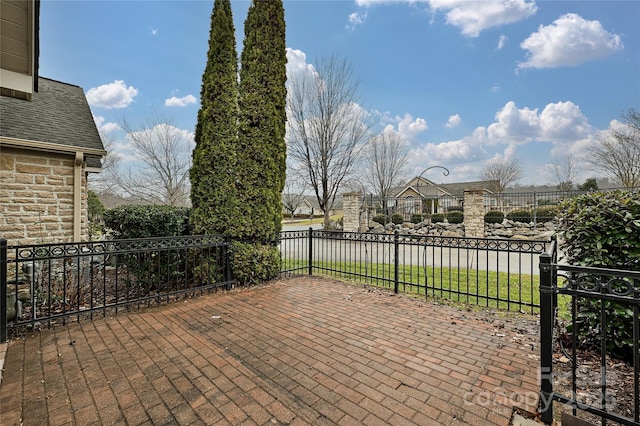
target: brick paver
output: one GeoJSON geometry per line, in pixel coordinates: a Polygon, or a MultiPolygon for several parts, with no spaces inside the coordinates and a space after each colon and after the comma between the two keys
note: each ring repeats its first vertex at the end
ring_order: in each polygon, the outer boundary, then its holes
{"type": "Polygon", "coordinates": [[[128,314],[59,326],[9,342],[0,389],[0,416],[2,425],[25,424],[168,424],[289,425],[358,424],[372,425],[509,424],[513,404],[534,412],[537,401],[537,349],[523,342],[535,334],[535,320],[498,316],[490,312],[474,312],[320,278],[294,278],[255,288],[217,293],[128,314]]]}

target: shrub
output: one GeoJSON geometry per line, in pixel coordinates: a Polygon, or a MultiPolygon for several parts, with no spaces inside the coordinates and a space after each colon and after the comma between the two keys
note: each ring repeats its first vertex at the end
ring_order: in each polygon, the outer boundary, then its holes
{"type": "Polygon", "coordinates": [[[372,220],[380,224],[384,225],[389,222],[389,220],[387,216],[383,215],[375,215],[372,220]]]}
{"type": "Polygon", "coordinates": [[[433,223],[444,222],[445,217],[444,214],[440,213],[436,213],[431,215],[431,222],[433,223]]]}
{"type": "Polygon", "coordinates": [[[231,266],[235,278],[239,284],[246,286],[256,284],[272,279],[277,276],[280,270],[280,266],[281,259],[279,250],[276,246],[253,243],[245,243],[237,241],[233,241],[231,245],[231,266]]]}
{"type": "Polygon", "coordinates": [[[504,213],[501,211],[495,210],[491,210],[486,213],[484,217],[484,221],[487,223],[502,223],[504,219],[504,213]]]}
{"type": "Polygon", "coordinates": [[[463,206],[451,206],[447,208],[447,212],[449,212],[458,211],[463,212],[464,210],[463,206]]]}
{"type": "MultiPolygon", "coordinates": [[[[613,191],[588,193],[563,202],[558,216],[560,227],[564,234],[560,249],[564,251],[570,264],[576,265],[614,268],[628,270],[640,270],[640,192],[613,191]]],[[[633,353],[633,312],[629,305],[606,301],[604,305],[607,317],[607,349],[613,355],[631,361],[633,353]]],[[[580,298],[578,302],[578,315],[574,325],[578,327],[578,337],[580,341],[589,345],[600,346],[599,333],[594,331],[600,329],[600,300],[580,298]]]]}
{"type": "Polygon", "coordinates": [[[103,231],[103,217],[105,210],[104,206],[94,191],[89,190],[87,200],[89,228],[90,230],[90,237],[96,234],[101,234],[103,231]]]}
{"type": "Polygon", "coordinates": [[[106,228],[110,229],[114,238],[119,239],[140,238],[170,236],[189,235],[189,221],[190,209],[186,207],[158,206],[123,206],[105,211],[103,216],[106,228]]]}
{"type": "Polygon", "coordinates": [[[391,216],[391,222],[397,225],[400,224],[404,223],[404,219],[402,215],[397,213],[392,215],[391,216]]]}
{"type": "Polygon", "coordinates": [[[531,212],[527,210],[513,210],[506,215],[506,218],[509,220],[518,222],[527,223],[531,222],[532,220],[531,212]]]}
{"type": "Polygon", "coordinates": [[[447,219],[449,223],[454,224],[459,224],[463,222],[464,220],[464,216],[463,212],[453,210],[455,211],[450,211],[447,215],[447,219]]]}
{"type": "Polygon", "coordinates": [[[425,215],[417,213],[413,213],[415,214],[411,214],[410,218],[410,222],[416,224],[422,222],[424,219],[425,215]]]}
{"type": "Polygon", "coordinates": [[[559,209],[558,206],[549,206],[540,208],[535,209],[535,216],[537,222],[549,222],[554,220],[557,218],[559,209]]]}
{"type": "MultiPolygon", "coordinates": [[[[105,227],[111,230],[114,239],[144,238],[189,235],[189,219],[190,209],[183,207],[159,206],[122,206],[117,208],[105,211],[104,216],[105,227]]],[[[118,261],[126,265],[133,279],[129,281],[128,285],[137,287],[144,294],[163,286],[181,271],[185,271],[186,257],[181,253],[160,250],[122,255],[118,255],[118,261]]]]}

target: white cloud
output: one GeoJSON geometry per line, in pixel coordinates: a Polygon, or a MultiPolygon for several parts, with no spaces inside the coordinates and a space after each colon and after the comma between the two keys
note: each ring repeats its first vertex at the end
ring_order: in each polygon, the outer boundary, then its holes
{"type": "Polygon", "coordinates": [[[198,100],[192,95],[190,94],[180,98],[173,96],[165,100],[165,106],[172,107],[182,107],[186,106],[190,104],[195,104],[198,100]]]}
{"type": "Polygon", "coordinates": [[[366,13],[363,14],[356,12],[350,14],[348,18],[349,22],[346,27],[347,29],[354,30],[358,27],[356,26],[362,25],[366,22],[367,15],[366,13]]]}
{"type": "Polygon", "coordinates": [[[499,143],[525,143],[534,139],[540,132],[540,124],[537,109],[531,110],[526,107],[522,109],[518,109],[514,102],[510,100],[495,116],[496,121],[487,127],[487,132],[490,143],[496,144],[499,143]]]}
{"type": "Polygon", "coordinates": [[[428,143],[418,148],[412,149],[409,154],[410,163],[418,165],[431,164],[442,164],[470,162],[482,156],[482,150],[480,146],[473,141],[473,136],[459,140],[436,143],[428,143]]]}
{"type": "Polygon", "coordinates": [[[623,48],[623,43],[618,35],[607,32],[597,20],[588,21],[576,14],[570,13],[562,16],[548,26],[540,26],[537,32],[533,33],[520,44],[521,48],[527,51],[527,60],[518,64],[518,69],[531,68],[552,68],[564,66],[576,66],[586,62],[601,59],[623,48]]]}
{"type": "Polygon", "coordinates": [[[519,0],[499,1],[479,1],[457,0],[429,0],[428,2],[433,11],[446,10],[446,22],[451,25],[458,27],[462,30],[462,34],[471,37],[478,37],[481,32],[487,29],[517,22],[530,16],[536,13],[537,7],[534,1],[519,0]]]}
{"type": "Polygon", "coordinates": [[[105,117],[93,115],[94,121],[99,132],[102,134],[110,133],[121,129],[117,123],[111,122],[106,122],[105,117]]]}
{"type": "Polygon", "coordinates": [[[547,140],[555,142],[572,141],[580,140],[587,137],[592,133],[592,129],[588,122],[587,118],[582,114],[579,107],[571,102],[560,102],[553,104],[548,104],[540,114],[541,138],[547,140]]]}
{"type": "Polygon", "coordinates": [[[546,105],[542,112],[538,113],[538,109],[518,108],[514,102],[510,100],[501,110],[497,112],[495,117],[496,121],[487,127],[488,144],[492,145],[499,144],[523,144],[533,141],[541,141],[550,142],[555,145],[576,142],[589,137],[593,130],[585,116],[581,112],[579,107],[571,102],[559,102],[546,105]]]}
{"type": "Polygon", "coordinates": [[[138,94],[138,90],[132,86],[127,87],[123,80],[117,80],[112,83],[102,85],[95,88],[90,88],[86,95],[87,100],[90,105],[110,109],[115,108],[117,109],[126,107],[133,102],[134,98],[138,94]]]}
{"type": "Polygon", "coordinates": [[[290,48],[286,48],[286,53],[287,61],[286,68],[287,78],[289,79],[295,75],[301,73],[317,74],[313,65],[307,63],[306,59],[306,55],[303,51],[296,49],[290,48]]]}
{"type": "Polygon", "coordinates": [[[357,6],[369,7],[382,4],[410,4],[427,3],[433,12],[446,11],[446,22],[461,29],[462,34],[471,37],[478,37],[483,30],[517,22],[537,13],[537,7],[534,0],[506,0],[502,1],[494,0],[471,1],[467,0],[355,0],[357,6]]]}
{"type": "Polygon", "coordinates": [[[387,112],[374,111],[370,114],[377,116],[377,120],[385,126],[382,132],[387,132],[392,131],[396,133],[404,140],[410,143],[416,141],[418,135],[428,129],[428,125],[425,119],[419,117],[414,119],[412,115],[406,112],[403,116],[392,116],[387,112]]]}
{"type": "Polygon", "coordinates": [[[449,128],[453,128],[458,127],[461,123],[462,122],[461,118],[459,114],[455,114],[450,116],[445,126],[445,127],[449,128]]]}
{"type": "Polygon", "coordinates": [[[498,40],[497,47],[496,45],[496,50],[502,50],[506,44],[506,43],[508,39],[507,35],[501,34],[498,40]]]}

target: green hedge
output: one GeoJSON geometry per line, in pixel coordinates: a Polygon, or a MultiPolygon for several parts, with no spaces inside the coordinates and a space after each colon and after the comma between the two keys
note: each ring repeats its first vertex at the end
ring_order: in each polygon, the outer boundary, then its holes
{"type": "Polygon", "coordinates": [[[530,211],[520,209],[522,210],[514,210],[508,213],[506,216],[507,219],[513,221],[525,223],[528,223],[532,221],[532,216],[530,211]]]}
{"type": "Polygon", "coordinates": [[[458,224],[463,223],[464,219],[464,215],[462,211],[458,211],[454,210],[455,211],[450,211],[447,215],[447,221],[452,224],[458,224]]]}
{"type": "Polygon", "coordinates": [[[235,278],[240,285],[254,285],[272,279],[277,276],[280,271],[280,265],[281,259],[279,250],[276,246],[270,245],[264,245],[256,243],[245,243],[234,241],[231,245],[231,265],[235,278]]]}
{"type": "Polygon", "coordinates": [[[119,239],[139,238],[186,235],[190,234],[189,223],[190,208],[154,205],[147,206],[122,206],[114,209],[106,210],[103,215],[104,219],[105,227],[111,230],[114,238],[119,239]]]}
{"type": "MultiPolygon", "coordinates": [[[[602,267],[636,271],[640,270],[640,192],[612,191],[588,193],[562,202],[558,217],[560,228],[565,236],[561,240],[560,248],[565,254],[570,265],[602,267]]],[[[633,311],[630,305],[606,301],[605,308],[607,319],[607,348],[612,355],[631,361],[633,353],[633,311]]],[[[593,346],[600,346],[599,332],[593,332],[601,327],[600,317],[601,301],[581,298],[578,304],[579,313],[576,322],[579,340],[593,346]]],[[[568,329],[573,329],[573,324],[568,329]]]]}
{"type": "MultiPolygon", "coordinates": [[[[190,209],[185,207],[157,206],[123,206],[103,212],[105,227],[111,230],[114,239],[124,239],[177,236],[189,234],[189,221],[190,209]]],[[[118,261],[126,265],[131,275],[127,285],[135,287],[143,294],[147,294],[151,291],[160,289],[171,281],[178,278],[180,271],[185,271],[188,260],[183,252],[159,251],[151,251],[138,253],[118,255],[118,261]]]]}
{"type": "Polygon", "coordinates": [[[559,212],[559,208],[556,204],[556,206],[552,206],[540,207],[535,210],[536,222],[550,222],[556,220],[559,212]]]}
{"type": "Polygon", "coordinates": [[[391,216],[390,218],[392,223],[397,224],[395,225],[402,224],[404,221],[404,219],[402,215],[397,213],[392,215],[391,216]]]}
{"type": "Polygon", "coordinates": [[[387,223],[389,223],[389,218],[385,215],[375,215],[372,220],[380,224],[384,225],[387,223]]]}
{"type": "Polygon", "coordinates": [[[501,211],[495,210],[491,210],[486,213],[484,217],[484,221],[487,223],[502,223],[504,219],[504,213],[501,211]]]}
{"type": "Polygon", "coordinates": [[[431,222],[433,223],[444,222],[445,218],[444,214],[440,213],[436,213],[431,215],[431,222]]]}
{"type": "Polygon", "coordinates": [[[416,213],[410,215],[410,222],[416,224],[422,222],[426,216],[427,215],[416,213]]]}

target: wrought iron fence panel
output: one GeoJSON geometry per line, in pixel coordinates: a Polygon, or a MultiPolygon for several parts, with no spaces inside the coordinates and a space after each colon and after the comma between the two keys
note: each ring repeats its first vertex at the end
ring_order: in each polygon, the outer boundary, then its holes
{"type": "Polygon", "coordinates": [[[1,256],[3,276],[0,285],[6,305],[1,307],[9,315],[3,316],[0,333],[0,337],[6,338],[6,330],[16,330],[26,326],[50,324],[59,320],[64,323],[70,317],[80,318],[85,316],[92,318],[98,311],[105,315],[111,308],[116,314],[119,309],[165,302],[192,293],[225,286],[229,287],[232,283],[229,265],[228,250],[229,242],[219,235],[203,235],[89,242],[9,246],[2,239],[1,256]]]}
{"type": "Polygon", "coordinates": [[[549,241],[498,240],[494,239],[409,235],[382,233],[365,233],[317,230],[309,230],[299,234],[284,234],[281,242],[282,260],[285,272],[292,273],[302,271],[310,275],[316,273],[410,293],[451,299],[459,301],[510,310],[536,311],[538,306],[538,256],[546,250],[549,241]],[[301,244],[308,244],[307,250],[300,248],[294,250],[291,241],[300,238],[301,244]]]}
{"type": "MultiPolygon", "coordinates": [[[[549,425],[553,420],[553,402],[557,401],[570,407],[575,417],[579,410],[600,417],[603,425],[609,420],[625,425],[640,425],[640,272],[604,268],[586,267],[558,264],[554,246],[549,253],[541,257],[541,321],[541,404],[542,420],[549,425]],[[607,360],[615,349],[609,344],[621,337],[613,335],[621,330],[612,330],[611,323],[622,313],[630,317],[632,324],[632,345],[630,349],[633,372],[633,404],[631,415],[622,412],[616,404],[615,393],[611,391],[612,382],[608,374],[607,360]],[[578,352],[585,349],[585,344],[579,337],[588,332],[590,338],[586,344],[591,353],[597,354],[599,362],[599,383],[590,383],[599,387],[597,401],[584,400],[584,379],[580,376],[578,352]],[[554,389],[553,352],[562,349],[571,362],[571,396],[554,389]],[[555,335],[559,307],[558,296],[566,296],[569,300],[569,348],[564,347],[561,340],[555,335]]],[[[620,348],[619,340],[615,345],[620,348]]]]}

